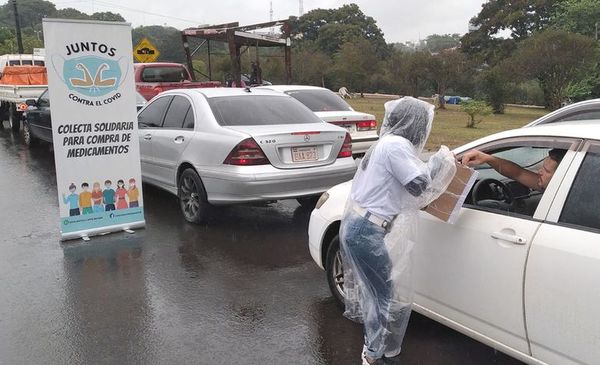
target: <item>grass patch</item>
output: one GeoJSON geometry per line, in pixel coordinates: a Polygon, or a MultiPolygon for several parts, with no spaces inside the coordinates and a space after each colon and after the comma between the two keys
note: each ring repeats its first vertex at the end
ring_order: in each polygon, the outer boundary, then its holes
{"type": "MultiPolygon", "coordinates": [[[[454,105],[447,105],[447,110],[436,110],[436,114],[433,125],[432,131],[426,146],[427,150],[437,150],[441,144],[454,148],[488,135],[502,131],[521,127],[526,124],[548,113],[545,109],[515,107],[506,107],[505,114],[499,115],[492,115],[485,117],[483,121],[474,128],[466,128],[467,121],[469,120],[469,116],[460,110],[460,106],[454,105]]],[[[355,110],[375,115],[380,126],[383,120],[384,112],[384,103],[389,99],[375,98],[359,98],[347,100],[355,110]]]]}

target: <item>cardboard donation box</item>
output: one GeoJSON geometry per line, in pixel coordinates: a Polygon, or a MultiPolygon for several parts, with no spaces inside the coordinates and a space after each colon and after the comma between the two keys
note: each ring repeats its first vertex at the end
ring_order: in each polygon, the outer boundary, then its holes
{"type": "Polygon", "coordinates": [[[452,224],[456,222],[460,210],[468,194],[475,182],[478,174],[478,172],[466,166],[456,162],[456,174],[445,192],[432,202],[425,208],[426,212],[448,223],[452,224]]]}

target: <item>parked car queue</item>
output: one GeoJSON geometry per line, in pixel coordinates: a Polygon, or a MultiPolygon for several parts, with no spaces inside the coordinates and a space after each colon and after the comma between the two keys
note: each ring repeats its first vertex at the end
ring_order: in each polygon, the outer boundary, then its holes
{"type": "MultiPolygon", "coordinates": [[[[600,122],[594,120],[600,111],[600,100],[592,100],[567,107],[533,122],[525,128],[505,132],[473,142],[455,150],[458,156],[474,148],[508,159],[526,168],[536,169],[550,148],[560,148],[568,150],[553,179],[543,194],[533,192],[483,166],[478,167],[480,178],[463,207],[458,222],[452,227],[422,213],[419,243],[415,251],[416,289],[415,310],[514,357],[532,364],[590,364],[600,357],[595,341],[600,330],[595,309],[600,303],[600,295],[593,279],[598,276],[600,218],[596,208],[600,202],[593,186],[599,178],[600,122]],[[504,195],[489,186],[494,181],[500,182],[504,195]]],[[[191,222],[201,222],[210,211],[210,204],[228,204],[296,198],[303,204],[310,204],[318,194],[332,186],[320,199],[311,215],[309,230],[309,249],[316,263],[325,269],[332,293],[341,303],[344,285],[337,232],[355,168],[351,140],[348,131],[323,122],[293,97],[293,93],[257,89],[190,89],[165,92],[151,100],[138,114],[143,179],[178,196],[184,218],[191,222]]],[[[47,94],[31,104],[23,130],[27,144],[41,138],[34,129],[36,111],[50,112],[47,94]],[[27,143],[26,128],[32,132],[27,143]]]]}
{"type": "MultiPolygon", "coordinates": [[[[352,138],[346,129],[325,122],[299,101],[285,93],[256,88],[202,88],[198,89],[176,89],[161,93],[142,106],[138,116],[141,166],[144,182],[157,186],[178,196],[183,214],[188,221],[197,223],[205,221],[212,205],[264,202],[295,198],[303,205],[313,207],[320,194],[332,186],[352,178],[356,168],[352,150],[352,138]]],[[[30,100],[23,125],[23,136],[26,144],[31,145],[40,140],[52,143],[52,129],[50,117],[50,102],[47,90],[38,100],[30,100]]],[[[139,96],[140,104],[145,101],[139,96]]]]}

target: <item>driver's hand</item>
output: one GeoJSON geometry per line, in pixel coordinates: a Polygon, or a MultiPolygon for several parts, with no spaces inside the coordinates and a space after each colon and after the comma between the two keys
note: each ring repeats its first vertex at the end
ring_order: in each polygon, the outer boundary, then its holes
{"type": "Polygon", "coordinates": [[[480,151],[476,150],[473,150],[466,152],[462,157],[461,163],[468,166],[475,166],[480,165],[486,163],[489,156],[489,155],[480,151]]]}

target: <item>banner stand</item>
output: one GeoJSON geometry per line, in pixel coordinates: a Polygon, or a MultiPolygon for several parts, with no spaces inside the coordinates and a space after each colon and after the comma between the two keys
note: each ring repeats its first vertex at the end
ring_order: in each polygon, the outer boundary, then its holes
{"type": "Polygon", "coordinates": [[[43,27],[50,103],[60,219],[61,240],[77,239],[90,240],[90,236],[122,231],[129,233],[145,226],[141,173],[132,49],[132,32],[130,23],[43,18],[43,27]]]}

